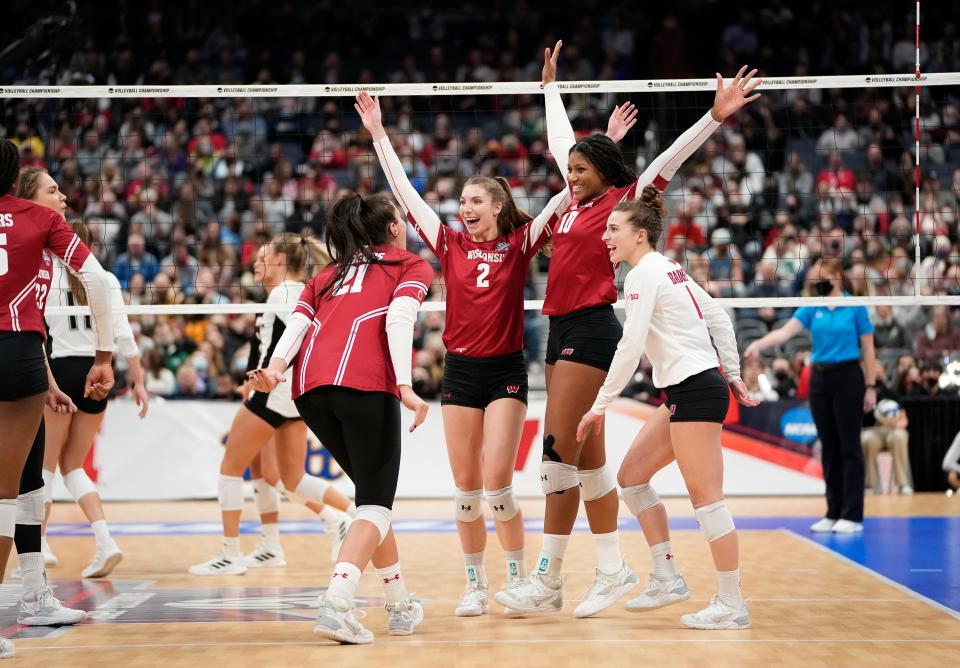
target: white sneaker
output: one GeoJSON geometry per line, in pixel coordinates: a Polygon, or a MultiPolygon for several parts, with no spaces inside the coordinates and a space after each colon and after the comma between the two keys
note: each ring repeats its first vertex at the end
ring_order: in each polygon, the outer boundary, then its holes
{"type": "Polygon", "coordinates": [[[15,654],[15,648],[12,642],[4,638],[0,638],[0,659],[3,659],[13,657],[15,654]]]}
{"type": "Polygon", "coordinates": [[[412,635],[416,626],[418,626],[424,620],[424,613],[421,603],[408,598],[406,601],[385,605],[388,616],[388,635],[405,636],[412,635]]]}
{"type": "Polygon", "coordinates": [[[912,495],[915,493],[914,492],[913,488],[909,485],[905,485],[900,488],[899,493],[902,495],[912,495]]]}
{"type": "Polygon", "coordinates": [[[47,541],[46,538],[41,538],[41,553],[43,556],[45,566],[57,566],[59,562],[58,557],[54,554],[47,541]]]}
{"type": "Polygon", "coordinates": [[[104,577],[110,574],[115,567],[121,562],[124,556],[123,552],[115,545],[107,550],[103,550],[99,547],[97,547],[95,554],[90,563],[81,573],[81,577],[86,578],[97,578],[104,577]]]}
{"type": "Polygon", "coordinates": [[[51,587],[46,587],[31,601],[25,596],[21,599],[18,623],[29,626],[55,626],[76,624],[84,620],[87,615],[85,611],[64,607],[60,601],[54,596],[51,587]]]}
{"type": "Polygon", "coordinates": [[[243,557],[243,564],[248,568],[276,568],[285,567],[287,564],[283,550],[279,545],[272,547],[266,545],[265,541],[261,541],[251,553],[243,557]]]}
{"type": "Polygon", "coordinates": [[[460,617],[473,617],[487,614],[489,605],[488,600],[488,590],[487,586],[474,585],[467,588],[463,593],[459,603],[455,609],[455,616],[460,617]]]}
{"type": "Polygon", "coordinates": [[[833,533],[844,534],[862,533],[863,527],[862,523],[850,521],[851,520],[841,519],[835,523],[832,529],[833,533]]]}
{"type": "Polygon", "coordinates": [[[750,628],[751,621],[745,600],[738,609],[723,603],[718,595],[714,595],[709,605],[699,612],[686,614],[681,617],[681,622],[688,627],[703,630],[741,630],[750,628]]]}
{"type": "Polygon", "coordinates": [[[325,532],[331,537],[331,561],[335,563],[337,562],[340,549],[350,527],[352,520],[347,514],[341,512],[338,520],[325,525],[325,532]]]}
{"type": "Polygon", "coordinates": [[[573,613],[575,618],[584,618],[592,616],[604,610],[634,588],[639,582],[638,578],[626,564],[624,559],[620,570],[616,574],[606,575],[597,568],[594,581],[573,613]]]}
{"type": "Polygon", "coordinates": [[[242,555],[232,556],[228,556],[222,551],[208,561],[191,566],[188,571],[191,575],[200,576],[233,575],[241,575],[246,573],[248,569],[244,563],[244,559],[242,555]]]}
{"type": "Polygon", "coordinates": [[[682,575],[678,574],[672,579],[660,580],[651,572],[645,591],[642,594],[626,603],[626,609],[630,611],[643,611],[661,607],[689,599],[691,594],[682,575]]]}
{"type": "Polygon", "coordinates": [[[373,634],[358,622],[350,610],[343,612],[339,611],[329,602],[325,600],[321,603],[314,629],[314,633],[343,644],[371,644],[374,639],[373,634]]]}
{"type": "Polygon", "coordinates": [[[823,518],[810,526],[810,531],[816,533],[828,533],[832,531],[837,521],[829,518],[823,518]]]}
{"type": "Polygon", "coordinates": [[[495,601],[515,613],[525,613],[556,612],[561,610],[563,605],[563,586],[565,578],[555,578],[535,573],[527,578],[520,579],[511,585],[497,592],[495,596],[495,601]],[[548,582],[547,578],[554,580],[556,584],[548,582]]]}

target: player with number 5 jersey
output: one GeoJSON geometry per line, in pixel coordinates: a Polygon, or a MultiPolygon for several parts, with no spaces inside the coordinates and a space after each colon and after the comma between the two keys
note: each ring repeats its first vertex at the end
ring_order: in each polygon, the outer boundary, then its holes
{"type": "MultiPolygon", "coordinates": [[[[550,150],[567,179],[572,200],[556,224],[543,312],[549,316],[546,368],[547,390],[541,480],[546,499],[543,542],[536,572],[521,585],[497,595],[497,601],[510,609],[529,613],[561,610],[563,603],[562,561],[582,497],[594,540],[598,564],[594,581],[573,613],[577,618],[599,614],[639,583],[621,556],[617,523],[619,504],[613,472],[606,467],[603,424],[580,442],[577,438],[577,424],[604,382],[623,330],[612,306],[617,299],[613,265],[601,238],[611,212],[619,202],[636,199],[647,184],[663,189],[686,159],[718,128],[724,119],[754,98],[748,96],[759,83],[742,69],[728,88],[718,73],[714,106],[645,169],[639,178],[627,166],[617,146],[608,138],[597,134],[576,141],[555,81],[556,67],[544,73],[547,128],[550,150]]],[[[556,63],[559,42],[549,62],[556,63]]]]}
{"type": "MultiPolygon", "coordinates": [[[[21,504],[18,497],[25,464],[38,432],[48,394],[48,374],[43,345],[45,335],[36,286],[44,261],[45,249],[64,261],[71,272],[80,276],[90,302],[96,335],[96,361],[84,381],[84,393],[99,399],[106,396],[114,382],[111,364],[113,345],[108,282],[104,270],[58,212],[12,195],[19,177],[20,159],[18,148],[7,139],[0,142],[0,312],[0,365],[5,370],[0,385],[0,421],[5,435],[0,446],[0,545],[0,581],[5,571],[18,517],[38,524],[43,513],[42,494],[35,488],[21,504]]],[[[17,546],[21,554],[31,554],[38,563],[30,570],[41,577],[38,590],[46,590],[39,547],[39,532],[33,532],[31,546],[17,546]]],[[[13,643],[0,637],[0,659],[15,653],[13,643]]]]}
{"type": "MultiPolygon", "coordinates": [[[[414,228],[439,260],[445,280],[447,309],[443,341],[447,348],[441,394],[446,443],[455,483],[455,512],[468,584],[454,613],[458,616],[480,616],[488,611],[488,584],[484,561],[487,534],[482,502],[486,496],[506,558],[506,585],[526,576],[522,515],[513,494],[512,478],[525,417],[528,381],[523,351],[524,323],[524,286],[531,261],[557,221],[557,213],[570,202],[567,192],[557,193],[535,219],[517,208],[506,179],[474,176],[467,180],[461,193],[460,214],[466,232],[457,232],[444,225],[411,184],[383,126],[378,101],[363,92],[357,98],[356,109],[372,137],[374,149],[393,192],[414,228]]],[[[621,138],[633,121],[634,109],[629,104],[615,110],[610,130],[621,138]]]]}

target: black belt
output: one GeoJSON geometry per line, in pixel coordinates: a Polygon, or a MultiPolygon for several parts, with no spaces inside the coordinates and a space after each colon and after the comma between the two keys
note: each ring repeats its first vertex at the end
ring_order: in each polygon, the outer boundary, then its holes
{"type": "Polygon", "coordinates": [[[841,368],[846,366],[859,365],[860,361],[859,358],[845,361],[833,363],[815,363],[812,365],[814,370],[819,371],[823,371],[841,368]]]}

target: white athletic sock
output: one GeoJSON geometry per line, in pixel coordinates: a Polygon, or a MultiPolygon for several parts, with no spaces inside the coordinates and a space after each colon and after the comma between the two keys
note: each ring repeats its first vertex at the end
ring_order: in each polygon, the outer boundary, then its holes
{"type": "Polygon", "coordinates": [[[740,607],[743,603],[740,587],[740,568],[730,571],[717,571],[718,587],[719,596],[722,602],[732,607],[740,607]]]}
{"type": "Polygon", "coordinates": [[[507,582],[511,582],[518,579],[526,577],[525,555],[525,551],[522,547],[520,550],[505,551],[506,559],[507,582]]]}
{"type": "Polygon", "coordinates": [[[329,505],[325,505],[319,514],[319,516],[324,524],[326,529],[329,531],[335,528],[340,518],[340,512],[329,505]]]}
{"type": "Polygon", "coordinates": [[[487,576],[484,565],[484,551],[474,553],[463,553],[463,558],[468,585],[484,587],[488,586],[487,576]]]}
{"type": "Polygon", "coordinates": [[[225,536],[223,540],[223,551],[225,556],[233,558],[241,556],[240,547],[240,541],[239,536],[235,537],[227,537],[225,536]]]}
{"type": "Polygon", "coordinates": [[[279,523],[269,523],[267,524],[261,524],[261,529],[264,539],[264,543],[273,547],[279,547],[279,523]]]}
{"type": "Polygon", "coordinates": [[[22,577],[24,595],[33,600],[39,592],[43,590],[47,585],[47,581],[45,567],[42,553],[38,552],[18,554],[22,577]]]}
{"type": "Polygon", "coordinates": [[[563,558],[569,539],[569,535],[544,534],[541,550],[536,571],[537,574],[555,578],[560,577],[563,558]]]}
{"type": "Polygon", "coordinates": [[[95,537],[97,548],[110,549],[116,547],[116,543],[111,537],[107,523],[105,520],[98,520],[91,523],[91,527],[95,537]]]}
{"type": "Polygon", "coordinates": [[[345,612],[353,608],[353,600],[361,575],[361,570],[354,564],[347,562],[339,562],[335,565],[325,597],[338,611],[345,612]]]}
{"type": "Polygon", "coordinates": [[[613,575],[619,572],[623,566],[623,558],[620,550],[619,531],[616,530],[612,532],[601,534],[592,533],[597,557],[598,567],[601,573],[607,575],[613,575]]]}
{"type": "Polygon", "coordinates": [[[392,565],[381,569],[377,569],[377,573],[384,590],[384,597],[387,604],[397,603],[405,601],[409,599],[409,595],[402,576],[400,563],[399,561],[392,565]]]}
{"type": "Polygon", "coordinates": [[[669,540],[650,546],[650,550],[654,565],[654,576],[661,581],[673,580],[678,574],[673,553],[671,540],[669,540]]]}
{"type": "Polygon", "coordinates": [[[349,506],[345,511],[349,517],[354,518],[357,513],[357,507],[354,502],[350,502],[349,506]]]}

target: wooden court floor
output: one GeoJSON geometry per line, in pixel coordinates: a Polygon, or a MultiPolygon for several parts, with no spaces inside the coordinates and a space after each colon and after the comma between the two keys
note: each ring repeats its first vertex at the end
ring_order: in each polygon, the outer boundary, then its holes
{"type": "MultiPolygon", "coordinates": [[[[338,666],[619,666],[754,666],[920,666],[955,665],[960,651],[960,621],[836,556],[799,535],[783,530],[741,531],[743,590],[751,600],[752,630],[737,632],[689,631],[679,623],[680,614],[703,607],[716,588],[708,549],[695,529],[673,532],[674,549],[694,596],[690,601],[647,613],[627,613],[619,603],[595,618],[577,621],[570,613],[592,579],[593,550],[588,532],[574,533],[564,563],[567,579],[563,612],[543,617],[507,618],[496,605],[483,618],[459,619],[451,614],[464,583],[455,533],[407,532],[398,535],[407,585],[424,604],[427,619],[410,638],[387,637],[377,580],[365,574],[358,595],[369,598],[364,622],[377,636],[373,646],[341,648],[312,635],[317,592],[326,585],[331,566],[327,538],[316,533],[283,536],[288,567],[233,577],[197,578],[185,574],[188,565],[206,559],[219,547],[216,535],[119,536],[126,558],[109,582],[87,583],[77,605],[86,608],[101,600],[97,621],[36,638],[16,638],[17,656],[2,666],[264,666],[325,665],[338,666]]],[[[200,522],[218,519],[215,502],[147,504],[107,504],[107,518],[117,522],[200,522]]],[[[868,498],[868,515],[960,515],[960,500],[934,495],[868,498]]],[[[91,537],[57,537],[50,540],[61,561],[49,574],[59,593],[77,591],[77,579],[94,546],[91,537]]],[[[822,509],[818,498],[732,499],[735,516],[812,516],[822,509]]],[[[641,532],[624,530],[621,543],[632,567],[644,582],[651,563],[641,532]]],[[[449,502],[398,502],[396,517],[446,519],[449,502]]],[[[492,591],[502,583],[500,549],[491,533],[487,559],[492,591]]],[[[54,522],[81,522],[79,511],[70,504],[56,504],[54,522]]],[[[686,499],[667,499],[671,516],[691,516],[686,499]]],[[[284,504],[283,520],[310,519],[307,510],[284,504]]],[[[543,507],[535,501],[523,501],[526,516],[541,517],[543,507]]],[[[534,561],[540,537],[529,533],[527,563],[534,561]]],[[[256,536],[243,536],[244,550],[254,546],[256,536]]]]}

